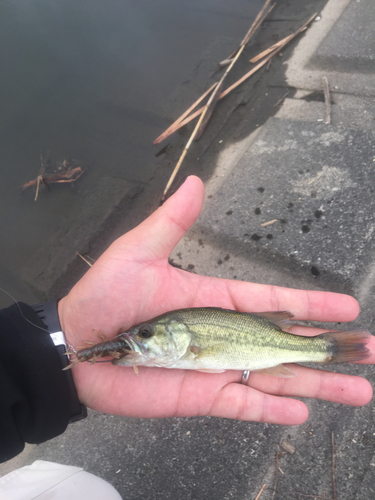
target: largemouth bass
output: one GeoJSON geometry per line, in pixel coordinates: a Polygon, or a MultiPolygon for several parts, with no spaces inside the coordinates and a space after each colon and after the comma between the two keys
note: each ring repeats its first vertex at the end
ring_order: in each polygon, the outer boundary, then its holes
{"type": "Polygon", "coordinates": [[[127,366],[137,365],[198,370],[203,371],[218,372],[228,370],[245,370],[262,371],[273,375],[286,377],[295,375],[282,363],[307,362],[332,363],[352,362],[365,359],[371,355],[366,346],[371,334],[366,330],[347,331],[334,331],[311,337],[305,337],[284,332],[281,328],[292,316],[289,312],[241,313],[235,311],[209,307],[175,310],[134,326],[119,336],[128,343],[133,353],[112,361],[113,364],[127,366]]]}

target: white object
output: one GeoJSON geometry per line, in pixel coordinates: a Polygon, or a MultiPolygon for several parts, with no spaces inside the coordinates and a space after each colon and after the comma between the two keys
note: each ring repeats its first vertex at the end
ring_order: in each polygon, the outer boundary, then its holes
{"type": "Polygon", "coordinates": [[[121,496],[110,484],[94,475],[84,471],[83,469],[73,466],[67,466],[45,461],[37,460],[32,464],[16,470],[0,478],[0,499],[13,500],[81,500],[86,497],[92,500],[121,500],[121,496]]]}

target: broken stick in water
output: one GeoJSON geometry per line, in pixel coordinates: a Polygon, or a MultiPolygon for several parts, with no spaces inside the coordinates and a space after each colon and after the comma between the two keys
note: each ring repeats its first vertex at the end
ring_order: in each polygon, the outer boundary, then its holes
{"type": "Polygon", "coordinates": [[[36,178],[26,183],[22,187],[22,191],[30,187],[36,186],[36,194],[34,200],[35,202],[37,200],[40,189],[44,186],[54,183],[70,183],[74,182],[83,174],[84,170],[79,166],[73,166],[77,163],[73,160],[69,161],[65,160],[60,164],[56,161],[55,167],[55,171],[49,173],[47,172],[42,159],[42,164],[41,168],[40,173],[36,178]]]}

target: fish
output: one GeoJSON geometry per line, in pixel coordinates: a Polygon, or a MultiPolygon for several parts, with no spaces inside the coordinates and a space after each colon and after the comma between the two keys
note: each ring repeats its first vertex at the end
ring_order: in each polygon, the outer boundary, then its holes
{"type": "Polygon", "coordinates": [[[213,307],[174,310],[134,326],[118,336],[128,343],[131,353],[111,361],[116,366],[146,366],[194,370],[216,373],[228,370],[245,370],[258,371],[280,377],[291,377],[296,375],[283,363],[293,363],[314,362],[327,364],[360,361],[370,357],[370,352],[366,345],[372,335],[366,330],[340,331],[332,331],[311,337],[306,337],[289,333],[281,329],[294,317],[289,311],[254,313],[247,313],[213,307]]]}

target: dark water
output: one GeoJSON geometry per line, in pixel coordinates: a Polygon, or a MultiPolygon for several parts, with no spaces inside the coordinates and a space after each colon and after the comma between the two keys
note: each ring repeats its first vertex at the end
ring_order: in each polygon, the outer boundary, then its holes
{"type": "MultiPolygon", "coordinates": [[[[24,281],[25,268],[33,265],[32,256],[48,246],[57,229],[76,217],[77,200],[105,178],[121,178],[147,182],[156,163],[155,153],[161,148],[152,145],[152,141],[169,123],[165,117],[165,106],[171,93],[182,84],[209,46],[221,37],[230,37],[239,42],[264,2],[260,0],[189,0],[132,0],[29,0],[13,0],[0,2],[0,97],[1,101],[0,210],[1,247],[0,252],[0,285],[24,300],[33,300],[33,284],[24,281]],[[20,194],[20,186],[38,175],[41,165],[40,154],[55,160],[78,158],[88,170],[75,185],[53,185],[50,191],[44,190],[36,203],[32,189],[20,194]]],[[[9,302],[0,296],[0,305],[9,302]]]]}

